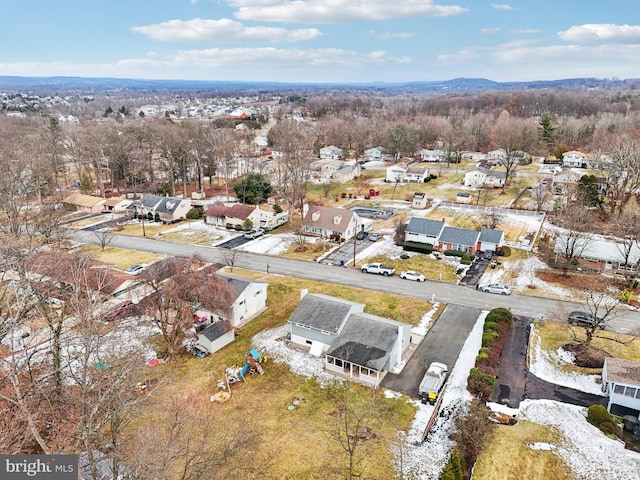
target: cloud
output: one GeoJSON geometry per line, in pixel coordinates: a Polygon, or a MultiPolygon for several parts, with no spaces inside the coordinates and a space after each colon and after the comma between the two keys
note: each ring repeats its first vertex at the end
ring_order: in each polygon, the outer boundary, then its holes
{"type": "Polygon", "coordinates": [[[558,36],[563,40],[573,42],[593,43],[596,42],[621,43],[640,43],[640,26],[621,25],[609,24],[586,24],[578,26],[574,26],[565,31],[558,32],[558,36]]]}
{"type": "Polygon", "coordinates": [[[502,30],[498,27],[494,27],[490,28],[488,27],[486,28],[481,28],[480,33],[488,35],[498,33],[502,30]]]}
{"type": "Polygon", "coordinates": [[[245,20],[292,23],[344,23],[362,21],[385,20],[401,18],[442,17],[459,15],[470,10],[465,7],[434,4],[434,0],[404,0],[400,2],[392,2],[388,0],[300,0],[296,1],[286,0],[227,0],[231,6],[238,9],[234,15],[240,19],[245,20]]]}
{"type": "Polygon", "coordinates": [[[402,33],[402,32],[397,33],[389,32],[380,32],[370,31],[369,34],[371,36],[378,39],[384,39],[407,38],[411,38],[416,36],[416,33],[406,32],[402,33]]]}
{"type": "Polygon", "coordinates": [[[323,34],[315,28],[289,30],[282,28],[258,26],[254,27],[248,27],[239,22],[230,19],[210,20],[196,18],[187,21],[173,20],[151,25],[131,27],[133,32],[142,34],[159,41],[232,43],[237,42],[267,42],[271,43],[304,41],[315,39],[323,34]]]}
{"type": "Polygon", "coordinates": [[[515,9],[511,6],[507,4],[490,4],[491,7],[498,10],[504,10],[506,11],[513,10],[515,9]]]}

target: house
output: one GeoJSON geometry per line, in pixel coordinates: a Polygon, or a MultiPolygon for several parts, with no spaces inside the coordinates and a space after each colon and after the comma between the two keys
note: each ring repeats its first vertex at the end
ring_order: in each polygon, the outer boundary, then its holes
{"type": "Polygon", "coordinates": [[[235,338],[235,333],[231,322],[227,320],[220,320],[213,323],[196,333],[198,339],[196,345],[211,354],[216,352],[233,341],[235,338]]]}
{"type": "Polygon", "coordinates": [[[479,167],[466,172],[464,177],[463,184],[468,187],[492,187],[494,188],[501,187],[505,184],[506,178],[506,172],[487,169],[482,167],[479,167]]]}
{"type": "Polygon", "coordinates": [[[412,203],[412,207],[415,209],[422,209],[426,208],[428,201],[428,199],[425,192],[415,192],[413,198],[412,203]]]}
{"type": "Polygon", "coordinates": [[[383,160],[385,155],[386,151],[383,147],[376,147],[365,150],[364,154],[367,159],[372,160],[383,160]]]}
{"type": "Polygon", "coordinates": [[[636,413],[640,412],[640,362],[609,357],[605,357],[602,373],[602,385],[603,391],[608,399],[607,408],[610,412],[612,407],[614,405],[634,410],[636,413]]]}
{"type": "Polygon", "coordinates": [[[450,227],[446,226],[443,230],[439,238],[439,247],[444,250],[454,250],[472,253],[477,249],[478,241],[479,243],[480,232],[466,229],[450,227]]]}
{"type": "Polygon", "coordinates": [[[332,145],[326,146],[320,149],[320,159],[327,159],[338,160],[342,158],[343,154],[342,149],[332,145]]]}
{"type": "Polygon", "coordinates": [[[404,181],[406,174],[408,169],[406,165],[402,164],[395,164],[386,168],[386,176],[385,181],[389,183],[396,183],[404,181]]]}
{"type": "Polygon", "coordinates": [[[588,163],[586,157],[586,155],[581,152],[577,151],[567,151],[562,156],[562,166],[566,168],[588,168],[588,163]]]}
{"type": "Polygon", "coordinates": [[[330,238],[340,239],[342,241],[348,241],[356,234],[363,222],[355,212],[346,209],[304,204],[303,208],[302,231],[306,234],[330,238]]]}
{"type": "Polygon", "coordinates": [[[365,305],[321,294],[310,294],[303,289],[300,302],[290,317],[288,322],[291,326],[291,341],[302,346],[309,347],[311,355],[320,356],[334,343],[348,317],[354,313],[362,313],[365,305]]]}
{"type": "Polygon", "coordinates": [[[385,373],[402,361],[402,357],[410,343],[411,325],[364,313],[354,313],[349,316],[335,342],[325,354],[325,367],[327,371],[334,372],[376,387],[379,385],[385,373]]]}
{"type": "Polygon", "coordinates": [[[408,223],[405,230],[405,242],[412,242],[428,244],[434,247],[439,244],[439,239],[446,225],[444,221],[439,221],[414,217],[413,216],[408,223]]]}
{"type": "Polygon", "coordinates": [[[103,204],[103,211],[106,212],[118,214],[126,214],[128,210],[128,206],[132,204],[134,201],[130,199],[125,199],[117,197],[112,197],[106,199],[103,204]]]}
{"type": "Polygon", "coordinates": [[[443,161],[446,155],[444,151],[440,149],[435,150],[421,149],[416,153],[415,158],[423,162],[439,162],[443,161]]]}
{"type": "MultiPolygon", "coordinates": [[[[259,314],[266,309],[267,289],[267,283],[251,281],[225,273],[218,275],[220,279],[227,282],[231,290],[232,302],[229,309],[229,320],[234,328],[238,328],[245,325],[259,314]]],[[[195,312],[198,317],[204,317],[211,322],[216,322],[220,320],[218,315],[204,308],[195,312]]]]}
{"type": "Polygon", "coordinates": [[[295,343],[309,348],[309,353],[318,356],[324,355],[326,370],[358,380],[373,386],[378,386],[385,372],[401,362],[402,357],[410,342],[410,325],[364,313],[364,304],[320,294],[310,294],[303,290],[301,300],[289,319],[291,327],[291,341],[295,343]]]}
{"type": "Polygon", "coordinates": [[[498,149],[487,152],[487,160],[491,161],[495,164],[499,164],[501,162],[506,160],[507,158],[507,154],[505,149],[500,148],[498,149]]]}
{"type": "Polygon", "coordinates": [[[484,228],[480,230],[479,243],[477,246],[477,250],[482,251],[488,251],[497,252],[503,245],[505,240],[505,236],[504,232],[500,230],[484,228]]]}
{"type": "Polygon", "coordinates": [[[405,175],[404,180],[408,182],[413,182],[424,183],[429,177],[429,168],[420,166],[412,166],[407,169],[405,175]]]}
{"type": "Polygon", "coordinates": [[[68,196],[63,199],[63,204],[70,206],[79,212],[91,214],[92,213],[99,213],[103,211],[103,205],[108,199],[79,193],[75,193],[68,196]]]}
{"type": "Polygon", "coordinates": [[[331,177],[331,180],[336,183],[342,184],[351,181],[360,174],[360,165],[356,164],[357,165],[344,165],[336,171],[335,171],[331,177]]]}
{"type": "Polygon", "coordinates": [[[616,242],[597,235],[589,238],[569,238],[565,235],[557,235],[554,246],[554,253],[558,256],[564,255],[568,243],[575,252],[580,252],[580,259],[592,262],[591,266],[612,273],[616,273],[627,275],[637,272],[640,268],[640,248],[637,243],[629,244],[626,245],[621,242],[616,242]],[[628,261],[625,262],[625,257],[624,253],[628,253],[628,261]]]}
{"type": "Polygon", "coordinates": [[[551,186],[552,195],[565,195],[571,191],[573,191],[580,181],[583,174],[570,169],[567,169],[553,175],[551,186]]]}
{"type": "Polygon", "coordinates": [[[466,192],[458,192],[456,196],[456,202],[468,204],[471,203],[471,194],[470,194],[466,192]]]}
{"type": "Polygon", "coordinates": [[[205,223],[213,226],[229,228],[229,229],[244,230],[246,222],[249,221],[254,226],[259,226],[261,217],[260,210],[257,206],[240,204],[234,204],[230,205],[222,204],[214,204],[209,208],[205,214],[205,223]]]}
{"type": "Polygon", "coordinates": [[[186,214],[192,207],[190,199],[182,199],[174,197],[166,197],[150,194],[144,194],[139,203],[142,214],[147,215],[151,214],[154,218],[164,223],[172,223],[186,218],[186,214]]]}

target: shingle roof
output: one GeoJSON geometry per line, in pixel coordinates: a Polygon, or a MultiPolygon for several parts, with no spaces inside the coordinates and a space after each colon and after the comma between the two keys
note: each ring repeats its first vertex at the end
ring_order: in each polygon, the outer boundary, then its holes
{"type": "Polygon", "coordinates": [[[606,357],[605,360],[607,381],[629,385],[635,385],[640,386],[640,362],[609,357],[606,357]]]}
{"type": "Polygon", "coordinates": [[[406,231],[414,233],[424,234],[432,236],[437,237],[439,236],[446,225],[444,221],[431,220],[414,217],[408,222],[406,229],[406,231]]]}
{"type": "Polygon", "coordinates": [[[481,232],[466,229],[450,227],[445,227],[439,239],[440,242],[445,243],[457,244],[467,246],[475,246],[477,243],[481,232]]]}
{"type": "Polygon", "coordinates": [[[256,207],[248,205],[238,204],[233,204],[230,208],[226,215],[226,216],[244,220],[250,216],[254,211],[256,207]]]}
{"type": "Polygon", "coordinates": [[[234,294],[234,300],[238,298],[242,293],[252,282],[242,278],[227,274],[223,274],[225,275],[220,275],[220,279],[228,281],[227,282],[231,287],[234,294]]]}
{"type": "Polygon", "coordinates": [[[199,333],[211,341],[214,341],[219,338],[233,329],[232,324],[227,320],[221,320],[212,324],[200,332],[199,333]]]}
{"type": "Polygon", "coordinates": [[[64,198],[63,202],[72,205],[87,207],[89,208],[106,201],[105,198],[78,193],[74,193],[64,198]]]}
{"type": "Polygon", "coordinates": [[[222,204],[214,204],[210,206],[210,207],[207,211],[205,216],[208,217],[218,217],[222,218],[225,217],[227,212],[229,211],[230,207],[222,204]]]}
{"type": "Polygon", "coordinates": [[[326,354],[349,362],[379,371],[383,369],[397,339],[399,327],[406,324],[364,313],[358,313],[350,315],[334,346],[326,354]]]}
{"type": "Polygon", "coordinates": [[[316,205],[310,205],[307,213],[301,222],[303,226],[323,229],[328,231],[343,232],[347,230],[351,220],[354,216],[358,216],[354,212],[346,209],[320,206],[316,205]],[[316,212],[320,213],[314,221],[315,214],[316,212]],[[338,223],[334,222],[337,217],[338,223]]]}
{"type": "Polygon", "coordinates": [[[500,230],[483,228],[480,232],[480,236],[479,241],[484,242],[496,243],[497,244],[501,242],[504,236],[504,232],[500,230]]]}
{"type": "Polygon", "coordinates": [[[307,294],[302,299],[290,317],[289,322],[313,328],[330,333],[337,334],[340,328],[348,315],[354,307],[358,311],[363,311],[365,305],[320,294],[307,294]]]}
{"type": "Polygon", "coordinates": [[[164,198],[157,195],[151,194],[144,194],[140,201],[143,206],[148,209],[152,209],[164,198]]]}

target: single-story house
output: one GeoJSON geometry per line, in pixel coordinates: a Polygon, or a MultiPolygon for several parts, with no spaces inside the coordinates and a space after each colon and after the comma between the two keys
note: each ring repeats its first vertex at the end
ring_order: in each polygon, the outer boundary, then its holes
{"type": "Polygon", "coordinates": [[[301,300],[289,320],[292,342],[308,347],[311,355],[324,356],[326,370],[344,375],[373,386],[378,386],[385,372],[401,362],[404,353],[410,342],[411,325],[364,313],[364,305],[330,296],[318,294],[309,294],[303,291],[301,300]]]}
{"type": "Polygon", "coordinates": [[[464,177],[463,184],[469,187],[501,187],[505,184],[506,178],[506,172],[486,169],[486,168],[479,167],[466,172],[464,177]]]}
{"type": "Polygon", "coordinates": [[[415,157],[421,161],[426,162],[440,162],[444,161],[446,154],[442,149],[431,150],[427,149],[421,149],[416,153],[415,157]]]}
{"type": "MultiPolygon", "coordinates": [[[[234,328],[238,328],[245,325],[259,314],[266,309],[267,289],[267,284],[262,282],[249,281],[249,280],[224,273],[219,275],[220,279],[227,282],[231,288],[232,296],[233,301],[229,309],[229,320],[234,328]]],[[[215,314],[205,309],[200,309],[195,314],[200,317],[205,317],[212,322],[216,322],[221,319],[215,314]]]]}
{"type": "Polygon", "coordinates": [[[588,168],[588,162],[585,154],[581,152],[577,151],[567,151],[562,156],[562,166],[568,168],[588,168]]]}
{"type": "Polygon", "coordinates": [[[422,209],[426,208],[428,201],[428,199],[425,192],[415,192],[413,198],[412,203],[412,207],[415,209],[422,209]]]}
{"type": "Polygon", "coordinates": [[[300,302],[287,322],[291,325],[291,342],[310,348],[310,354],[320,357],[335,341],[348,317],[354,313],[361,313],[365,310],[363,304],[321,294],[310,294],[303,289],[300,302]]]}
{"type": "Polygon", "coordinates": [[[338,238],[347,241],[353,237],[361,227],[362,221],[356,213],[350,210],[339,208],[310,205],[305,203],[303,207],[302,231],[306,234],[319,236],[329,238],[338,238]]]}
{"type": "Polygon", "coordinates": [[[227,204],[214,204],[209,208],[205,214],[205,223],[215,226],[239,230],[243,230],[247,219],[251,222],[253,226],[259,226],[261,218],[259,206],[239,204],[225,205],[227,204]]]}
{"type": "Polygon", "coordinates": [[[112,198],[107,198],[103,204],[103,211],[113,213],[126,213],[128,209],[127,207],[135,201],[131,199],[126,199],[118,197],[110,197],[112,198]]]}
{"type": "Polygon", "coordinates": [[[602,373],[602,385],[603,391],[608,398],[607,408],[610,412],[613,404],[640,412],[640,362],[609,357],[605,357],[602,373]]]}
{"type": "Polygon", "coordinates": [[[505,240],[505,236],[504,232],[500,230],[484,228],[480,230],[479,244],[477,249],[481,251],[485,251],[489,250],[495,252],[497,252],[503,245],[505,240]]]}
{"type": "Polygon", "coordinates": [[[395,164],[386,168],[386,176],[385,181],[391,183],[396,183],[405,181],[405,177],[408,169],[406,165],[402,164],[395,164]]]}
{"type": "Polygon", "coordinates": [[[410,166],[407,170],[405,174],[404,180],[408,182],[415,182],[424,183],[427,178],[429,178],[429,168],[425,166],[410,166]]]}
{"type": "Polygon", "coordinates": [[[332,174],[331,179],[333,182],[341,184],[351,181],[360,174],[360,165],[356,164],[357,165],[344,165],[332,174]]]}
{"type": "Polygon", "coordinates": [[[627,274],[638,271],[640,264],[640,248],[637,243],[626,245],[624,243],[612,241],[600,236],[594,236],[586,238],[581,238],[569,237],[565,234],[558,234],[555,239],[554,252],[557,256],[562,256],[568,248],[580,253],[580,258],[589,262],[593,262],[597,268],[598,264],[602,270],[623,274],[627,274]],[[625,254],[628,250],[628,260],[625,265],[625,254]]]}
{"type": "Polygon", "coordinates": [[[461,228],[447,227],[443,229],[439,239],[439,247],[444,250],[456,250],[470,253],[474,253],[476,250],[479,242],[480,232],[461,228]]]}
{"type": "Polygon", "coordinates": [[[198,339],[195,345],[202,348],[211,354],[216,352],[233,341],[235,337],[235,333],[232,324],[227,320],[218,320],[200,331],[196,333],[198,339]]]}
{"type": "Polygon", "coordinates": [[[343,154],[342,149],[332,145],[321,148],[319,152],[321,159],[331,159],[338,160],[342,158],[343,154]]]}
{"type": "Polygon", "coordinates": [[[553,195],[565,195],[571,191],[580,181],[583,174],[570,169],[566,169],[554,174],[552,178],[551,190],[553,195]]]}
{"type": "Polygon", "coordinates": [[[439,239],[446,225],[445,221],[439,221],[414,217],[413,216],[408,223],[405,230],[405,242],[412,242],[429,244],[435,247],[439,244],[439,239]]]}
{"type": "Polygon", "coordinates": [[[411,325],[364,313],[354,313],[349,316],[335,342],[325,354],[325,367],[328,371],[338,373],[376,387],[379,385],[385,373],[402,361],[402,357],[410,343],[411,325]]]}
{"type": "Polygon", "coordinates": [[[76,209],[76,211],[86,213],[100,213],[104,210],[103,206],[107,199],[100,197],[78,193],[74,193],[69,195],[63,199],[63,204],[67,205],[76,209]]]}

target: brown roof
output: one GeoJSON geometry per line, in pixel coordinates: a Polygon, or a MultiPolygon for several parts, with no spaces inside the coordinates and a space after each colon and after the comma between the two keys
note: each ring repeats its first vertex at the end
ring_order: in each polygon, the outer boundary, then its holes
{"type": "Polygon", "coordinates": [[[242,204],[235,204],[230,207],[229,211],[227,214],[228,217],[232,217],[240,219],[245,219],[249,217],[254,211],[256,207],[242,204]]]}
{"type": "Polygon", "coordinates": [[[116,197],[109,197],[111,198],[107,198],[104,202],[104,205],[111,206],[115,206],[122,202],[123,200],[122,198],[116,197]]]}
{"type": "Polygon", "coordinates": [[[85,207],[92,207],[106,200],[105,198],[88,195],[83,194],[79,193],[74,193],[64,198],[63,202],[68,204],[80,206],[85,207]]]}
{"type": "Polygon", "coordinates": [[[230,207],[226,206],[222,204],[214,204],[207,210],[206,215],[208,217],[225,217],[227,212],[229,211],[230,207]]]}
{"type": "Polygon", "coordinates": [[[623,384],[640,386],[640,362],[608,357],[605,360],[606,375],[607,381],[623,384]]]}
{"type": "Polygon", "coordinates": [[[309,205],[308,211],[302,221],[302,225],[308,227],[320,228],[328,231],[345,232],[352,218],[355,214],[350,210],[340,208],[328,207],[313,205],[309,205]],[[319,215],[313,215],[317,212],[319,215]],[[336,218],[338,219],[336,223],[336,218]]]}

